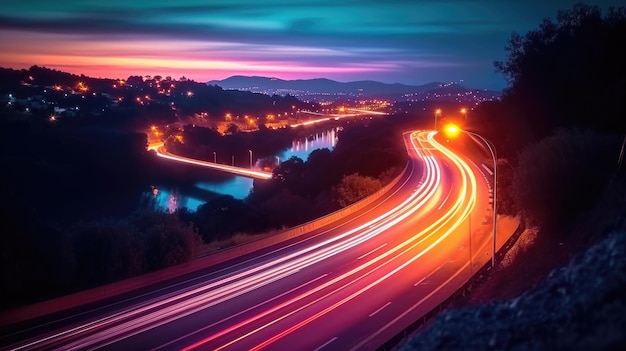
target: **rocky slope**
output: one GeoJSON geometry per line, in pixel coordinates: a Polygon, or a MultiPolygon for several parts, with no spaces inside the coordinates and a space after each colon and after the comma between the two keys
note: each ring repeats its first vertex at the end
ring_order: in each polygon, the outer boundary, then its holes
{"type": "Polygon", "coordinates": [[[577,256],[567,265],[554,270],[543,283],[516,298],[468,308],[458,308],[444,311],[431,324],[401,347],[401,351],[425,350],[626,350],[626,231],[618,231],[609,235],[577,256]]]}

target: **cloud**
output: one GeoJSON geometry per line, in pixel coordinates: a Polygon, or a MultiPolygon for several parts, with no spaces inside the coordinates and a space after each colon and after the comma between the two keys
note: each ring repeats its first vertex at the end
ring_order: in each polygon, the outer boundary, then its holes
{"type": "Polygon", "coordinates": [[[197,62],[208,62],[224,71],[228,69],[249,71],[280,70],[280,65],[285,65],[291,74],[311,74],[318,73],[341,74],[378,73],[400,78],[421,70],[442,72],[446,69],[465,67],[474,62],[483,62],[492,73],[491,62],[499,57],[516,20],[512,14],[524,5],[512,1],[410,0],[308,0],[287,2],[275,0],[211,0],[182,0],[175,3],[165,0],[140,1],[110,0],[103,2],[70,0],[58,2],[32,0],[28,2],[14,2],[4,7],[0,20],[0,34],[5,38],[19,38],[19,45],[7,46],[9,53],[0,54],[0,66],[5,65],[10,55],[12,62],[36,58],[60,60],[64,57],[78,67],[80,58],[106,66],[100,58],[137,67],[141,63],[153,68],[170,66],[181,71],[186,65],[195,72],[212,69],[197,62]],[[229,60],[237,64],[230,68],[222,65],[229,60]]]}

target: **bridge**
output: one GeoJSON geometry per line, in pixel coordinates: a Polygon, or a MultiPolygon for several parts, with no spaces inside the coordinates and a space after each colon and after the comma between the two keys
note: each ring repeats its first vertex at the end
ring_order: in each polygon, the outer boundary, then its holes
{"type": "Polygon", "coordinates": [[[152,143],[148,146],[148,150],[154,150],[158,156],[166,159],[198,166],[209,168],[251,178],[260,179],[269,179],[272,177],[272,173],[263,171],[227,165],[211,162],[194,159],[181,156],[170,153],[165,149],[163,142],[156,143],[152,143]]]}
{"type": "MultiPolygon", "coordinates": [[[[167,152],[163,142],[154,142],[149,144],[147,150],[154,150],[158,156],[167,159],[194,165],[222,171],[238,175],[258,179],[271,179],[272,173],[263,171],[233,166],[189,158],[177,155],[167,152]]],[[[291,127],[297,127],[303,125],[308,125],[333,120],[338,120],[343,118],[367,115],[387,115],[387,113],[360,109],[347,108],[345,113],[337,114],[319,113],[311,111],[300,111],[302,112],[323,117],[291,125],[291,127]]]]}

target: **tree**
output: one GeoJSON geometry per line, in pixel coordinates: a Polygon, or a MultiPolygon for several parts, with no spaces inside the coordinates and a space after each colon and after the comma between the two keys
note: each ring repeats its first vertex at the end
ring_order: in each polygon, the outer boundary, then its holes
{"type": "Polygon", "coordinates": [[[605,17],[597,6],[577,4],[571,10],[557,12],[556,21],[545,19],[538,28],[523,35],[513,33],[506,48],[508,53],[505,60],[495,63],[496,70],[504,76],[510,86],[505,93],[503,100],[509,112],[501,117],[523,122],[529,137],[537,140],[550,134],[559,127],[580,127],[608,131],[626,132],[625,103],[626,91],[626,52],[621,48],[626,39],[626,8],[610,8],[605,17]]]}
{"type": "Polygon", "coordinates": [[[305,177],[307,173],[307,168],[305,162],[299,158],[294,156],[283,162],[275,169],[274,169],[272,178],[277,181],[283,184],[284,187],[295,194],[305,194],[307,190],[303,188],[303,183],[302,181],[305,177]]]}
{"type": "Polygon", "coordinates": [[[227,127],[225,132],[227,133],[225,134],[235,134],[239,132],[239,128],[236,124],[232,123],[230,123],[227,127]]]}
{"type": "Polygon", "coordinates": [[[141,211],[136,213],[130,218],[129,222],[132,227],[136,228],[138,240],[143,248],[143,253],[146,257],[145,262],[148,271],[167,267],[186,262],[192,259],[197,253],[201,249],[202,241],[191,225],[182,221],[177,213],[173,214],[169,214],[146,211],[146,212],[141,211]]]}
{"type": "Polygon", "coordinates": [[[345,207],[362,199],[378,191],[382,186],[380,181],[374,178],[365,176],[361,176],[357,173],[355,173],[344,177],[341,182],[337,187],[336,191],[338,204],[342,207],[345,207]]]}
{"type": "Polygon", "coordinates": [[[538,226],[547,232],[558,229],[592,205],[615,169],[620,147],[620,139],[595,132],[583,132],[575,130],[561,130],[555,134],[529,146],[521,154],[513,176],[512,184],[513,196],[517,205],[522,211],[529,224],[538,226]]]}
{"type": "Polygon", "coordinates": [[[249,211],[248,207],[244,202],[229,195],[220,195],[213,198],[203,205],[199,206],[196,212],[196,219],[194,222],[198,227],[198,231],[206,243],[217,239],[222,239],[238,232],[244,232],[248,230],[253,223],[247,220],[249,211]]]}

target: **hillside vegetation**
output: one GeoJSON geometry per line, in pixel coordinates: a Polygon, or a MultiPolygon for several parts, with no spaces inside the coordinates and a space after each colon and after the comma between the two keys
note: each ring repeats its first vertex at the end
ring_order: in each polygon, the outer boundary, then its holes
{"type": "Polygon", "coordinates": [[[513,34],[508,44],[506,61],[496,63],[496,67],[510,83],[501,101],[480,105],[464,127],[478,132],[494,142],[501,158],[498,164],[509,165],[502,174],[498,200],[502,205],[500,213],[522,215],[529,228],[504,260],[468,298],[460,299],[401,347],[401,350],[604,350],[626,349],[626,171],[623,166],[626,126],[626,54],[619,48],[626,40],[626,8],[612,8],[603,13],[598,7],[579,4],[569,10],[559,11],[555,20],[547,19],[536,29],[524,35],[513,34]]]}

